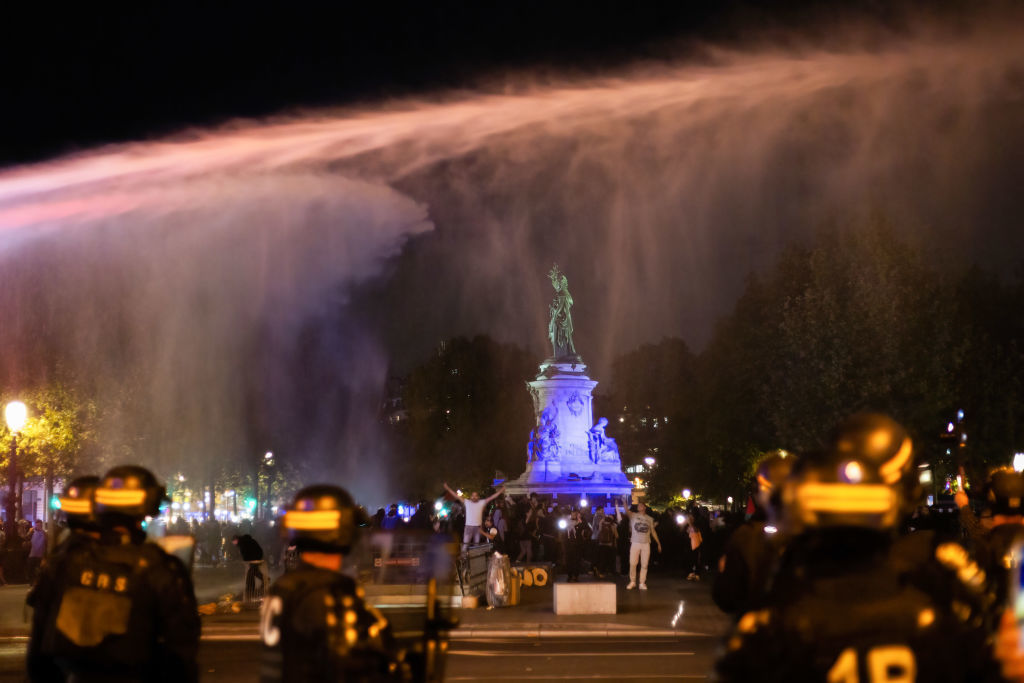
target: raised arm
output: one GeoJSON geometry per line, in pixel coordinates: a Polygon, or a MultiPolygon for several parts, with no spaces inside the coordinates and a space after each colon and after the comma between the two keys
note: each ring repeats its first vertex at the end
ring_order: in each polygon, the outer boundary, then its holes
{"type": "Polygon", "coordinates": [[[453,497],[457,499],[463,499],[455,490],[454,492],[445,481],[443,484],[445,490],[453,497]]]}
{"type": "Polygon", "coordinates": [[[493,500],[501,495],[505,491],[505,486],[501,485],[493,494],[485,499],[485,503],[493,500]]]}

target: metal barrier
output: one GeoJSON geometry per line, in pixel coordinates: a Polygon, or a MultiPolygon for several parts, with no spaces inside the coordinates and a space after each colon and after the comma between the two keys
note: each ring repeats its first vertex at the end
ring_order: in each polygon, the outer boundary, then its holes
{"type": "Polygon", "coordinates": [[[463,596],[480,596],[485,593],[488,569],[488,558],[495,551],[490,543],[469,547],[460,554],[457,561],[457,572],[460,585],[463,596]]]}
{"type": "Polygon", "coordinates": [[[243,598],[243,604],[247,607],[259,607],[262,603],[266,590],[269,586],[269,575],[265,561],[262,560],[258,561],[251,561],[247,563],[247,569],[245,579],[243,598]]]}

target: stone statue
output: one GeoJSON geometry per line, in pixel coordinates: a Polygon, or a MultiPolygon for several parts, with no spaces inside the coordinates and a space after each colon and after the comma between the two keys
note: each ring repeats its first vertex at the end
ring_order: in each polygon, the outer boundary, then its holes
{"type": "Polygon", "coordinates": [[[549,274],[551,281],[556,293],[555,297],[549,308],[550,315],[549,330],[549,339],[553,346],[554,359],[578,357],[573,342],[573,324],[571,314],[573,300],[568,288],[567,278],[555,264],[549,274]]]}
{"type": "Polygon", "coordinates": [[[559,434],[555,420],[557,413],[557,408],[550,406],[542,412],[540,423],[537,428],[531,431],[528,446],[528,462],[553,461],[559,461],[559,451],[558,440],[559,434]]]}
{"type": "Polygon", "coordinates": [[[619,462],[620,456],[617,444],[614,438],[607,437],[605,429],[608,423],[607,418],[601,417],[593,427],[588,431],[588,447],[590,460],[595,463],[604,462],[619,462]]]}

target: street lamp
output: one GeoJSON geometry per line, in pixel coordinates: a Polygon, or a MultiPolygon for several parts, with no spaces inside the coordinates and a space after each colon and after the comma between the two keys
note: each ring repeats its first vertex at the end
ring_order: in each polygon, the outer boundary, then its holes
{"type": "Polygon", "coordinates": [[[6,507],[6,544],[10,548],[16,537],[15,512],[15,504],[17,489],[17,435],[24,427],[27,421],[28,412],[25,404],[19,401],[11,401],[5,408],[5,419],[12,436],[8,466],[8,493],[6,507]]]}
{"type": "Polygon", "coordinates": [[[27,408],[25,404],[19,401],[14,401],[7,404],[5,411],[5,419],[8,426],[11,431],[15,435],[23,429],[27,421],[27,408]]]}
{"type": "Polygon", "coordinates": [[[255,493],[255,517],[265,519],[267,515],[265,510],[271,507],[272,485],[272,475],[268,473],[268,468],[274,467],[274,455],[272,451],[266,451],[259,465],[256,478],[255,493]],[[267,479],[266,494],[265,498],[261,504],[260,495],[260,479],[266,474],[267,479]]]}

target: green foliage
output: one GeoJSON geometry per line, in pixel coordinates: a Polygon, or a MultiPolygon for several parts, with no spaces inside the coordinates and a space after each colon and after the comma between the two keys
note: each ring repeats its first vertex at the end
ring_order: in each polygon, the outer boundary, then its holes
{"type": "MultiPolygon", "coordinates": [[[[18,467],[27,476],[74,476],[92,471],[97,464],[93,444],[96,411],[93,403],[81,397],[73,385],[62,380],[56,380],[51,383],[21,392],[16,397],[12,394],[1,397],[3,405],[12,400],[22,400],[28,408],[29,419],[18,437],[18,467]]],[[[0,437],[5,445],[10,443],[10,434],[5,423],[0,430],[0,437]]],[[[3,449],[5,459],[8,449],[3,449]]]]}
{"type": "Polygon", "coordinates": [[[645,365],[655,367],[655,355],[645,348],[629,354],[616,364],[644,377],[631,390],[631,402],[665,401],[658,410],[681,415],[676,433],[667,432],[659,450],[658,467],[649,479],[649,497],[666,501],[684,485],[708,497],[743,496],[753,465],[764,452],[778,448],[796,451],[815,446],[841,417],[864,409],[887,412],[909,428],[923,457],[932,458],[940,450],[936,435],[959,407],[966,411],[971,442],[966,455],[980,469],[992,463],[1004,464],[1011,453],[1024,447],[1019,425],[1024,424],[1024,288],[1019,277],[1012,285],[982,271],[950,272],[935,269],[922,251],[900,240],[885,219],[875,217],[861,224],[824,230],[813,247],[789,247],[771,272],[750,280],[731,315],[721,321],[710,344],[695,361],[695,368],[655,377],[643,372],[645,365]],[[671,385],[675,393],[665,400],[665,385],[671,385]]]}

